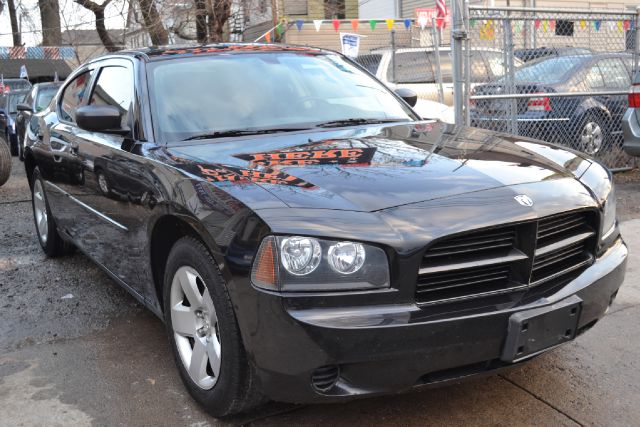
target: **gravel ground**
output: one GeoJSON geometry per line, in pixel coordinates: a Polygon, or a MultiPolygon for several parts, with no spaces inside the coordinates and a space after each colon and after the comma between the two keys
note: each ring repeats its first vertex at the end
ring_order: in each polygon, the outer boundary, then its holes
{"type": "MultiPolygon", "coordinates": [[[[30,195],[21,163],[14,159],[13,177],[0,191],[0,394],[0,426],[37,425],[182,425],[205,426],[222,424],[201,411],[182,387],[168,349],[163,324],[83,256],[77,254],[58,259],[46,259],[38,246],[31,215],[30,195]]],[[[470,425],[640,425],[640,368],[637,356],[640,352],[640,331],[637,326],[640,315],[640,255],[640,212],[640,172],[616,175],[619,217],[626,222],[621,226],[631,250],[627,279],[609,315],[588,333],[576,340],[517,369],[443,388],[340,404],[299,406],[271,403],[242,418],[231,420],[231,424],[277,425],[426,425],[435,424],[470,425]]]]}

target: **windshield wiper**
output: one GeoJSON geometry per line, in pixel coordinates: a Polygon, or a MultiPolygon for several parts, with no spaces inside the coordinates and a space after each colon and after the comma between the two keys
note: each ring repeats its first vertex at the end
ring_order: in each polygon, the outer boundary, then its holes
{"type": "Polygon", "coordinates": [[[374,124],[385,123],[400,122],[409,121],[405,119],[382,119],[360,118],[349,118],[351,119],[346,119],[329,121],[320,123],[315,126],[320,127],[336,127],[356,125],[365,124],[374,124]]]}
{"type": "Polygon", "coordinates": [[[251,135],[268,134],[272,133],[287,132],[299,131],[304,130],[308,130],[309,128],[300,127],[298,128],[276,128],[258,129],[232,130],[213,132],[205,133],[191,136],[184,139],[182,141],[209,139],[228,137],[251,135]]]}

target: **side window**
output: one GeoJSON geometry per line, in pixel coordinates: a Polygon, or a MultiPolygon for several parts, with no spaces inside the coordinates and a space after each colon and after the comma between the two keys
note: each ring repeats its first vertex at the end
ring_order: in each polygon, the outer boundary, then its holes
{"type": "MultiPolygon", "coordinates": [[[[395,72],[396,82],[401,83],[431,83],[435,81],[434,73],[428,58],[426,52],[403,52],[395,54],[395,72]]],[[[387,73],[387,80],[393,83],[393,78],[392,61],[390,61],[387,73]]]]}
{"type": "Polygon", "coordinates": [[[33,104],[35,93],[37,89],[33,88],[29,93],[27,97],[25,98],[24,103],[31,105],[33,104]]]}
{"type": "Polygon", "coordinates": [[[123,125],[128,124],[128,115],[131,109],[133,101],[134,86],[132,74],[130,70],[124,67],[116,66],[103,67],[99,75],[89,103],[91,105],[110,105],[119,109],[122,115],[123,125]]]}
{"type": "Polygon", "coordinates": [[[610,58],[599,62],[598,65],[603,76],[605,84],[605,87],[613,89],[627,89],[631,83],[629,73],[621,59],[617,58],[610,58]]]}
{"type": "Polygon", "coordinates": [[[81,102],[87,89],[91,74],[89,70],[77,76],[66,88],[65,88],[60,100],[60,113],[61,119],[66,121],[75,122],[75,110],[77,109],[81,102]]]}
{"type": "Polygon", "coordinates": [[[584,90],[590,90],[604,87],[604,81],[598,64],[591,66],[591,67],[586,74],[584,83],[586,87],[585,86],[584,90]]]}

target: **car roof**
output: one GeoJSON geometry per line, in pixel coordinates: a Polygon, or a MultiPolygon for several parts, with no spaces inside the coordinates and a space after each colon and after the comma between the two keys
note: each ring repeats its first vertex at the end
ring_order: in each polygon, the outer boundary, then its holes
{"type": "Polygon", "coordinates": [[[177,46],[149,47],[145,48],[120,51],[104,55],[93,60],[91,62],[111,57],[124,56],[138,57],[148,61],[152,61],[206,55],[250,53],[293,52],[313,55],[330,53],[335,54],[336,52],[328,50],[303,46],[295,46],[282,44],[262,43],[219,43],[217,44],[177,46]]]}

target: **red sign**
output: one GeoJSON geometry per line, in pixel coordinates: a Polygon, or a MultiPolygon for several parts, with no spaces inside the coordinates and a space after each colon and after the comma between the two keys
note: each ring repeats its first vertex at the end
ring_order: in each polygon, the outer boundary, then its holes
{"type": "Polygon", "coordinates": [[[436,19],[436,24],[438,28],[450,24],[450,15],[448,10],[445,6],[446,11],[446,15],[444,19],[438,16],[438,8],[416,8],[416,15],[418,24],[422,27],[428,27],[432,26],[433,19],[436,19]]]}

